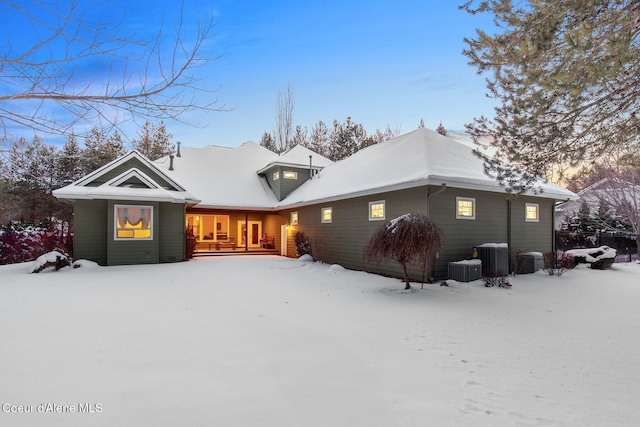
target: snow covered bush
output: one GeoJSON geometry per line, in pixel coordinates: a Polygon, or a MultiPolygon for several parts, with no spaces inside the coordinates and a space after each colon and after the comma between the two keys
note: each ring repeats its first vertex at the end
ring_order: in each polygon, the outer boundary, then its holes
{"type": "Polygon", "coordinates": [[[303,232],[299,231],[294,235],[294,239],[298,257],[299,256],[307,255],[312,255],[312,251],[309,239],[303,232]]]}
{"type": "Polygon", "coordinates": [[[500,272],[494,274],[490,274],[487,276],[483,276],[482,279],[485,287],[492,287],[497,286],[503,288],[509,288],[512,286],[507,276],[500,272]]]}
{"type": "Polygon", "coordinates": [[[67,254],[59,250],[55,250],[44,254],[38,257],[34,262],[31,268],[30,273],[38,273],[48,268],[53,267],[56,271],[64,267],[71,265],[71,257],[67,254]]]}
{"type": "Polygon", "coordinates": [[[443,241],[441,230],[425,215],[416,213],[408,213],[384,223],[372,236],[364,252],[363,258],[367,262],[372,262],[391,259],[397,261],[402,267],[406,290],[411,288],[407,271],[407,265],[413,263],[426,270],[427,261],[433,253],[441,248],[443,241]]]}
{"type": "Polygon", "coordinates": [[[72,252],[72,236],[69,232],[66,224],[54,222],[47,222],[36,225],[32,225],[20,222],[12,222],[4,226],[0,227],[0,265],[33,261],[41,255],[59,248],[64,252],[72,252]]]}
{"type": "Polygon", "coordinates": [[[613,263],[617,254],[616,250],[607,246],[601,246],[597,248],[575,249],[564,252],[568,255],[572,256],[576,263],[588,263],[592,269],[608,269],[613,263]]]}

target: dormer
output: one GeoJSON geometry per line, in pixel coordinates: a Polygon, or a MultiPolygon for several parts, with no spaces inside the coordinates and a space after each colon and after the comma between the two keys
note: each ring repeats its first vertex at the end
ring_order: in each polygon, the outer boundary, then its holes
{"type": "Polygon", "coordinates": [[[280,201],[287,197],[289,194],[313,177],[322,169],[332,163],[330,160],[302,146],[298,145],[281,154],[277,159],[258,171],[258,175],[264,176],[269,186],[278,200],[280,201]]]}

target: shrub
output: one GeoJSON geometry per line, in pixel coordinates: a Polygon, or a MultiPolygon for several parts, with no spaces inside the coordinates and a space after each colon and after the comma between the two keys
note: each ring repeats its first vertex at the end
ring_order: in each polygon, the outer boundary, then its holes
{"type": "Polygon", "coordinates": [[[44,254],[60,248],[62,253],[72,252],[73,248],[72,236],[66,223],[54,221],[52,222],[43,222],[35,226],[21,222],[12,222],[0,228],[0,265],[26,262],[33,261],[44,254]]]}
{"type": "Polygon", "coordinates": [[[489,275],[481,277],[486,288],[487,287],[492,287],[497,286],[503,288],[509,288],[512,286],[507,276],[501,271],[495,272],[489,272],[489,275]]]}
{"type": "Polygon", "coordinates": [[[295,244],[298,256],[302,256],[307,254],[312,256],[312,250],[309,238],[305,236],[304,232],[298,231],[294,236],[295,244]]]}
{"type": "Polygon", "coordinates": [[[544,264],[544,268],[546,272],[550,275],[556,275],[561,276],[565,272],[575,267],[576,263],[574,257],[567,253],[562,253],[558,251],[551,251],[543,254],[544,264]]]}
{"type": "Polygon", "coordinates": [[[196,239],[194,234],[193,233],[193,228],[189,227],[188,227],[186,231],[186,253],[185,255],[186,259],[192,259],[196,248],[196,239]]]}
{"type": "Polygon", "coordinates": [[[363,258],[367,262],[389,259],[397,261],[402,267],[406,290],[411,288],[407,271],[407,264],[412,263],[425,267],[430,256],[442,246],[443,239],[441,230],[425,215],[416,213],[409,213],[384,223],[372,236],[364,252],[363,258]]]}

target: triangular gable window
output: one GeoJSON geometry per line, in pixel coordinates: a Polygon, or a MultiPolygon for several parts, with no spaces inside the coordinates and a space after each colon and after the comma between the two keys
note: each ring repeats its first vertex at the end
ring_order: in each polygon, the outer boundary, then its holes
{"type": "Polygon", "coordinates": [[[113,187],[129,188],[156,189],[161,187],[148,176],[139,170],[134,168],[116,177],[106,184],[113,187]]]}

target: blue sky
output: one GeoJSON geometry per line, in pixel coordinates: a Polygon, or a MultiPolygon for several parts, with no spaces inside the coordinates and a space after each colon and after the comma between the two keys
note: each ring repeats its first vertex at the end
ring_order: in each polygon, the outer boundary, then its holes
{"type": "MultiPolygon", "coordinates": [[[[486,28],[491,24],[487,17],[469,15],[459,9],[456,1],[303,1],[244,1],[222,0],[212,1],[186,2],[186,23],[193,23],[206,11],[214,13],[215,35],[205,47],[206,55],[221,57],[196,71],[203,87],[217,92],[201,92],[196,97],[203,104],[217,99],[217,105],[231,110],[226,112],[190,113],[182,118],[194,127],[167,120],[168,130],[186,146],[222,145],[237,146],[248,140],[259,141],[264,131],[273,131],[275,121],[277,93],[290,85],[295,92],[294,123],[310,128],[321,119],[330,127],[334,119],[344,121],[348,115],[370,132],[390,126],[406,132],[413,130],[423,118],[428,128],[435,129],[440,120],[450,132],[463,132],[463,126],[476,116],[492,114],[492,102],[485,97],[484,77],[476,75],[462,54],[463,37],[474,35],[476,27],[486,28]]],[[[168,28],[176,14],[176,2],[139,0],[125,6],[113,0],[111,12],[116,16],[124,9],[122,20],[126,30],[142,34],[155,32],[164,9],[168,28]]],[[[129,138],[136,138],[136,127],[129,125],[124,128],[129,138]]]]}

